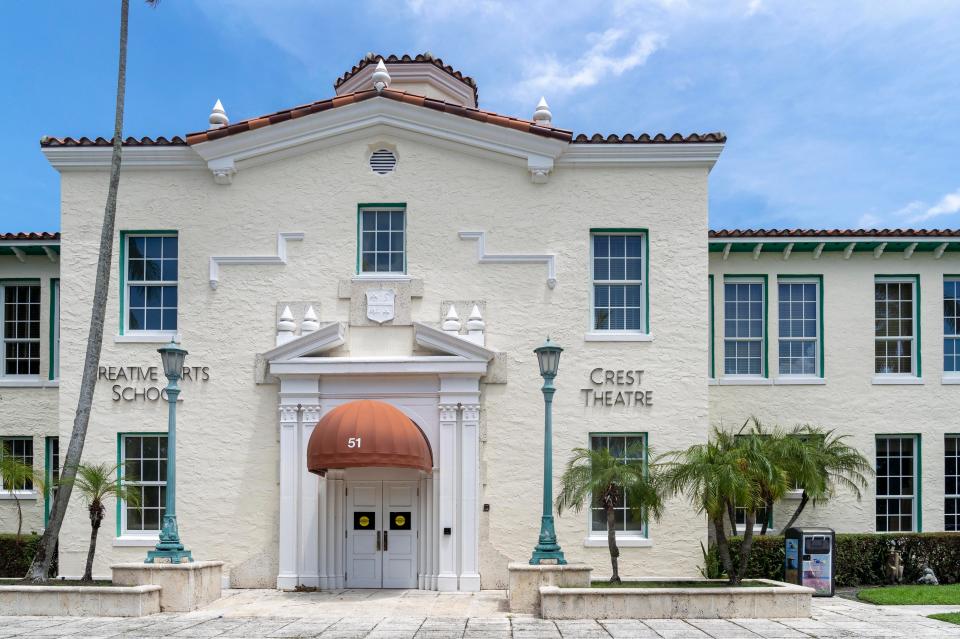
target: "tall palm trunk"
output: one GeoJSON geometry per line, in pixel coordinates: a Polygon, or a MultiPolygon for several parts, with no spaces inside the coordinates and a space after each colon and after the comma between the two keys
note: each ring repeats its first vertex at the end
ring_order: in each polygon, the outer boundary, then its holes
{"type": "Polygon", "coordinates": [[[84,573],[81,582],[92,582],[92,569],[96,548],[98,532],[101,526],[104,514],[104,508],[101,502],[96,501],[89,506],[89,515],[91,523],[91,533],[84,573]]]}
{"type": "Polygon", "coordinates": [[[725,532],[723,519],[722,515],[717,518],[712,520],[715,530],[717,547],[719,556],[730,581],[733,583],[735,573],[729,549],[729,544],[725,532]]]}
{"type": "Polygon", "coordinates": [[[612,569],[612,575],[609,583],[622,583],[618,571],[618,564],[619,550],[616,543],[615,510],[611,505],[607,505],[606,510],[608,545],[611,559],[612,569]]]}
{"type": "Polygon", "coordinates": [[[81,458],[90,415],[101,351],[111,266],[122,149],[122,135],[125,89],[129,0],[121,0],[118,76],[110,177],[101,233],[90,323],[78,400],[71,436],[64,461],[59,489],[56,492],[49,521],[27,576],[34,582],[46,582],[54,555],[57,541],[71,495],[73,482],[81,458]]]}
{"type": "Polygon", "coordinates": [[[798,506],[789,520],[784,526],[782,530],[784,531],[793,526],[796,521],[806,506],[809,501],[809,497],[806,491],[804,490],[801,495],[801,499],[798,506]]]}
{"type": "Polygon", "coordinates": [[[767,533],[771,517],[770,517],[773,507],[773,499],[769,497],[765,501],[766,510],[765,517],[763,521],[762,526],[760,533],[761,536],[765,536],[767,533]]]}
{"type": "Polygon", "coordinates": [[[15,540],[18,545],[21,541],[22,529],[22,510],[20,501],[13,486],[11,486],[11,494],[16,504],[18,521],[18,526],[15,540]]]}
{"type": "Polygon", "coordinates": [[[744,533],[740,551],[739,564],[736,576],[732,583],[739,584],[742,580],[747,571],[747,566],[753,541],[753,530],[755,522],[756,512],[753,510],[747,510],[745,517],[744,533]]]}
{"type": "Polygon", "coordinates": [[[735,507],[732,501],[727,501],[726,505],[728,517],[732,532],[731,536],[737,537],[738,533],[736,526],[736,512],[735,507]]]}

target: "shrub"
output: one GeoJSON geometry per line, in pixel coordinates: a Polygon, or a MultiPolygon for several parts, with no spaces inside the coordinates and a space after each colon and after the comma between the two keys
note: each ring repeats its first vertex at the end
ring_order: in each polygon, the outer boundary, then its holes
{"type": "Polygon", "coordinates": [[[23,534],[18,543],[16,534],[0,534],[0,578],[21,578],[26,574],[42,537],[35,534],[23,534]]]}
{"type": "MultiPolygon", "coordinates": [[[[904,567],[903,582],[914,583],[921,575],[924,564],[929,565],[934,571],[941,583],[960,583],[960,533],[900,533],[896,534],[837,534],[836,539],[836,554],[834,558],[835,583],[839,588],[866,585],[878,585],[887,583],[885,568],[890,545],[894,544],[900,550],[904,567]]],[[[784,540],[782,536],[763,536],[754,538],[753,548],[748,564],[746,577],[782,580],[784,576],[784,540]]],[[[733,537],[730,541],[734,563],[738,560],[739,540],[733,537]]],[[[711,546],[709,553],[712,559],[716,553],[716,546],[711,546]]]]}

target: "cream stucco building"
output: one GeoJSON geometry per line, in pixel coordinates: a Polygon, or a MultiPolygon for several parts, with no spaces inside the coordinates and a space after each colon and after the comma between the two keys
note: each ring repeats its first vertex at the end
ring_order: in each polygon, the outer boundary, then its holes
{"type": "MultiPolygon", "coordinates": [[[[181,137],[130,139],[125,142],[111,289],[99,380],[83,459],[122,464],[145,498],[137,509],[120,503],[102,528],[95,574],[106,574],[111,563],[139,560],[156,541],[164,496],[166,411],[157,347],[173,339],[189,351],[178,412],[177,510],[182,538],[197,558],[220,558],[234,587],[406,587],[465,591],[505,586],[507,561],[528,559],[539,529],[543,434],[541,383],[533,350],[548,335],[564,347],[554,405],[555,474],[573,447],[605,446],[621,455],[665,452],[705,441],[711,423],[738,424],[751,414],[777,423],[814,422],[849,432],[867,456],[894,457],[905,478],[910,449],[913,481],[885,482],[883,499],[842,497],[827,509],[808,509],[803,519],[844,530],[874,531],[877,508],[911,508],[895,526],[943,531],[951,498],[945,490],[958,403],[956,341],[955,274],[960,272],[960,232],[708,232],[707,176],[723,150],[724,135],[586,136],[555,127],[543,101],[528,121],[478,110],[475,82],[430,56],[387,58],[384,70],[369,56],[336,82],[336,97],[257,118],[232,123],[218,102],[207,130],[181,137]],[[875,335],[877,299],[897,311],[897,335],[875,335]]],[[[63,250],[1,258],[2,280],[40,279],[40,320],[51,336],[40,340],[39,374],[4,378],[2,436],[31,438],[35,466],[46,436],[68,440],[78,392],[110,152],[105,139],[46,138],[41,149],[61,175],[63,250]],[[62,327],[55,319],[51,294],[62,296],[62,327]]],[[[696,576],[707,534],[704,518],[676,499],[660,522],[640,522],[625,507],[619,516],[623,574],[696,576]]],[[[557,533],[567,557],[608,570],[604,525],[589,509],[557,518],[557,533]]],[[[80,575],[89,526],[81,504],[72,502],[60,541],[60,573],[80,575]]],[[[773,528],[788,513],[777,505],[773,528]]]]}

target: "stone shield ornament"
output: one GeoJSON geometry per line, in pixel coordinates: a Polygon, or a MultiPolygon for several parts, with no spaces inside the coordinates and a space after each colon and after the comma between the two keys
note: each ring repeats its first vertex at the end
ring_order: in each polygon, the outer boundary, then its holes
{"type": "Polygon", "coordinates": [[[392,290],[370,290],[366,291],[367,305],[367,318],[379,324],[395,319],[395,292],[392,290]]]}

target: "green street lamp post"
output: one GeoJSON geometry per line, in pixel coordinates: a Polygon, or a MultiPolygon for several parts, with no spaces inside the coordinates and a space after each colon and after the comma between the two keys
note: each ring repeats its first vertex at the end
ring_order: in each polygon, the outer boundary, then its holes
{"type": "Polygon", "coordinates": [[[534,350],[538,358],[540,373],[544,380],[542,390],[545,406],[544,469],[543,492],[543,507],[539,539],[529,563],[534,565],[545,564],[567,564],[556,536],[553,513],[552,480],[552,403],[555,390],[553,383],[558,370],[560,355],[563,349],[548,338],[545,343],[534,350]]]}
{"type": "Polygon", "coordinates": [[[180,390],[177,383],[181,378],[184,360],[188,351],[179,347],[172,341],[159,349],[165,375],[169,381],[166,389],[168,405],[168,433],[167,437],[168,447],[165,510],[158,542],[154,550],[148,552],[145,563],[185,563],[193,561],[191,552],[185,549],[179,538],[175,508],[176,498],[176,405],[180,390]]]}

